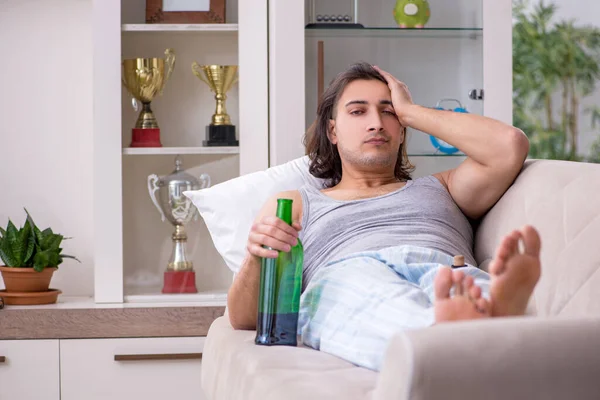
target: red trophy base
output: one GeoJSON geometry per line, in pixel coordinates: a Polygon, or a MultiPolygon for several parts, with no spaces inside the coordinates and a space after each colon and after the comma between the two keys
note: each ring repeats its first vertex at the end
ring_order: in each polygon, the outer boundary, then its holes
{"type": "Polygon", "coordinates": [[[164,285],[161,293],[197,293],[197,290],[195,282],[195,271],[164,271],[164,285]]]}
{"type": "Polygon", "coordinates": [[[160,128],[132,128],[132,141],[129,147],[162,147],[160,139],[160,128]]]}

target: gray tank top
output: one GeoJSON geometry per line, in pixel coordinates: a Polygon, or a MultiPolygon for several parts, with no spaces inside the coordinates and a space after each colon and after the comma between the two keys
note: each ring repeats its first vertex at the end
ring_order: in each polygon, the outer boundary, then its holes
{"type": "Polygon", "coordinates": [[[414,245],[440,251],[451,256],[463,255],[467,264],[476,265],[473,254],[473,231],[469,222],[443,185],[432,175],[409,181],[401,188],[381,196],[359,200],[341,201],[330,198],[313,186],[306,185],[299,189],[303,203],[302,229],[298,235],[304,247],[304,261],[303,286],[305,287],[317,270],[323,267],[326,263],[355,252],[376,250],[397,245],[414,245]]]}

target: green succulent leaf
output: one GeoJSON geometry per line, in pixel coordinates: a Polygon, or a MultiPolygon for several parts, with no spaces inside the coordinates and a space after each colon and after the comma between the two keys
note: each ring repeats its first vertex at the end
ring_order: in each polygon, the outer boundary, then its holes
{"type": "Polygon", "coordinates": [[[62,242],[63,236],[59,234],[54,234],[50,228],[42,231],[42,238],[39,245],[41,246],[42,250],[54,249],[58,249],[61,242],[62,242]]]}
{"type": "Polygon", "coordinates": [[[29,221],[32,227],[35,227],[36,225],[27,209],[25,207],[24,209],[26,213],[27,217],[26,216],[27,221],[29,221]]]}
{"type": "Polygon", "coordinates": [[[35,249],[35,242],[33,234],[30,234],[28,239],[27,246],[24,258],[23,259],[23,266],[31,266],[35,249]]]}
{"type": "Polygon", "coordinates": [[[49,265],[50,257],[48,253],[44,251],[39,251],[34,257],[34,263],[33,267],[35,271],[40,272],[47,266],[49,265]]]}
{"type": "Polygon", "coordinates": [[[51,228],[47,228],[43,230],[42,233],[44,237],[51,235],[53,235],[54,234],[51,228]]]}
{"type": "Polygon", "coordinates": [[[4,263],[7,267],[17,267],[16,262],[14,256],[12,252],[12,248],[7,240],[3,240],[1,241],[0,242],[0,257],[4,263]]]}
{"type": "Polygon", "coordinates": [[[60,252],[60,245],[63,239],[63,236],[59,234],[54,234],[48,238],[47,245],[48,245],[47,249],[51,249],[60,252]]]}
{"type": "Polygon", "coordinates": [[[24,227],[18,232],[16,241],[12,247],[12,251],[18,265],[16,266],[26,266],[27,262],[32,255],[34,248],[35,244],[33,240],[32,230],[29,221],[26,221],[24,227]]]}
{"type": "Polygon", "coordinates": [[[6,235],[6,231],[2,228],[0,226],[0,238],[1,238],[6,235]]]}
{"type": "Polygon", "coordinates": [[[6,239],[12,247],[15,242],[17,241],[18,231],[18,230],[14,224],[9,220],[7,227],[6,234],[6,239]]]}
{"type": "Polygon", "coordinates": [[[66,258],[73,259],[81,263],[81,261],[77,258],[74,256],[64,254],[60,254],[61,258],[66,258]]]}
{"type": "Polygon", "coordinates": [[[37,226],[34,226],[33,229],[34,235],[34,239],[37,245],[39,246],[43,238],[42,232],[40,230],[37,226]]]}
{"type": "Polygon", "coordinates": [[[35,223],[31,215],[26,208],[24,208],[27,215],[27,222],[28,220],[33,230],[35,236],[35,240],[39,242],[41,239],[41,232],[40,230],[35,223]]]}
{"type": "Polygon", "coordinates": [[[45,267],[57,267],[61,262],[61,257],[59,253],[55,251],[48,251],[48,263],[45,267]]]}

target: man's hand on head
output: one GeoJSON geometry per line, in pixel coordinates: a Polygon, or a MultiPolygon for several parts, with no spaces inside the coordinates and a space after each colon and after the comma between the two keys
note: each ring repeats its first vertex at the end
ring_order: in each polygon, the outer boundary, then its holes
{"type": "Polygon", "coordinates": [[[396,113],[402,125],[406,126],[403,120],[404,111],[407,106],[414,104],[412,98],[411,94],[406,84],[398,80],[392,75],[376,66],[374,67],[384,78],[386,80],[391,92],[392,102],[396,113]]]}

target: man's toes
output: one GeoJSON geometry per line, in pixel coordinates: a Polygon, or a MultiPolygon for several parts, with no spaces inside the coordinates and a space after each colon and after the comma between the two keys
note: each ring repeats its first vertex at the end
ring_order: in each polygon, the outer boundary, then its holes
{"type": "Polygon", "coordinates": [[[462,284],[463,280],[464,280],[465,276],[464,272],[460,270],[452,270],[452,280],[454,284],[462,284]]]}
{"type": "Polygon", "coordinates": [[[440,268],[434,279],[434,291],[436,299],[442,299],[449,298],[450,294],[450,290],[452,286],[452,271],[450,267],[443,266],[445,267],[440,268]]]}
{"type": "Polygon", "coordinates": [[[492,275],[496,275],[500,274],[504,264],[501,262],[496,258],[490,262],[490,263],[488,267],[488,272],[492,275]]]}
{"type": "Polygon", "coordinates": [[[525,249],[524,248],[525,253],[534,257],[538,258],[540,253],[541,244],[541,240],[539,235],[535,228],[529,225],[527,225],[522,228],[521,233],[522,238],[525,249]]]}
{"type": "Polygon", "coordinates": [[[463,293],[464,293],[468,294],[470,289],[473,287],[474,283],[474,279],[472,276],[468,275],[466,275],[464,279],[462,284],[463,286],[463,293]]]}
{"type": "Polygon", "coordinates": [[[452,281],[454,289],[454,294],[455,296],[462,295],[463,293],[463,281],[465,277],[465,275],[463,271],[457,270],[453,270],[452,273],[452,281]]]}
{"type": "Polygon", "coordinates": [[[484,298],[478,298],[475,303],[478,311],[483,314],[490,315],[491,315],[491,305],[489,301],[488,301],[484,298]]]}
{"type": "Polygon", "coordinates": [[[482,294],[482,290],[480,286],[473,285],[469,290],[468,293],[471,298],[475,300],[479,299],[480,298],[482,294]]]}
{"type": "Polygon", "coordinates": [[[506,261],[511,257],[517,254],[519,250],[519,243],[522,237],[522,233],[519,231],[514,231],[504,237],[501,242],[496,251],[496,254],[489,267],[489,272],[493,275],[497,275],[502,274],[505,269],[506,261]]]}
{"type": "Polygon", "coordinates": [[[514,254],[518,252],[518,243],[520,236],[520,232],[514,231],[510,234],[505,236],[498,247],[496,255],[496,258],[502,261],[504,261],[514,254]]]}

